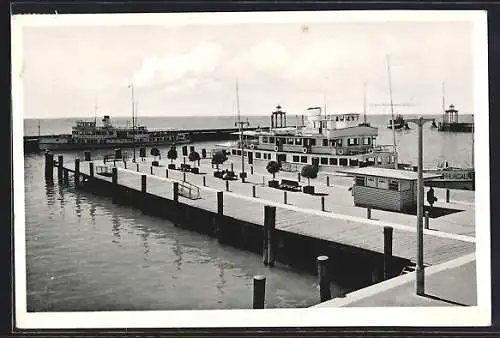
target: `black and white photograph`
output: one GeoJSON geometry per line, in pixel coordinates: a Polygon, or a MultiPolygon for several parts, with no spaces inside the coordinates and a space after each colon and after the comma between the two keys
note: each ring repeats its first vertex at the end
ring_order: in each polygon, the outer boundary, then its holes
{"type": "Polygon", "coordinates": [[[485,326],[491,324],[488,62],[486,11],[306,11],[302,12],[255,12],[140,14],[53,14],[12,16],[12,71],[15,285],[15,325],[24,329],[149,328],[413,326],[485,326]]]}

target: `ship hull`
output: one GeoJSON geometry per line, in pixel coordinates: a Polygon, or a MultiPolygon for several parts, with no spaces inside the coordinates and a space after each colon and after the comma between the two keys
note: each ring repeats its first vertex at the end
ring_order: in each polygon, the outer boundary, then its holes
{"type": "MultiPolygon", "coordinates": [[[[91,144],[65,143],[51,143],[39,142],[38,146],[40,150],[83,150],[100,149],[123,148],[133,148],[134,144],[130,143],[117,143],[95,144],[91,144]]],[[[189,140],[181,140],[173,142],[171,141],[163,142],[148,142],[135,145],[135,147],[146,146],[146,147],[157,146],[163,146],[177,144],[186,144],[190,142],[189,140]]]]}

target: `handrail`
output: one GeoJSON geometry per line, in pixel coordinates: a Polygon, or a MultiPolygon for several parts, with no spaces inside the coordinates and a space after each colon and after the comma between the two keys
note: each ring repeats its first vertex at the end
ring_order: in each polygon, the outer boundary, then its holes
{"type": "Polygon", "coordinates": [[[191,199],[200,197],[200,188],[195,185],[188,182],[179,182],[179,195],[186,197],[191,199]],[[187,190],[187,193],[184,192],[184,190],[187,190]],[[193,189],[195,193],[194,195],[193,193],[193,189]]]}

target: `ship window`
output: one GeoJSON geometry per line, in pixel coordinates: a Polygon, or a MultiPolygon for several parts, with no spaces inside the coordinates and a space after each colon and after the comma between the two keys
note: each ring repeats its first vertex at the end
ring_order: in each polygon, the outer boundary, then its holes
{"type": "Polygon", "coordinates": [[[355,184],[358,186],[365,186],[365,177],[363,176],[356,176],[355,180],[355,184]]]}
{"type": "Polygon", "coordinates": [[[275,138],[273,137],[269,137],[269,143],[274,144],[275,142],[275,138]]]}
{"type": "Polygon", "coordinates": [[[371,187],[372,187],[376,188],[377,184],[376,185],[376,181],[374,177],[367,177],[366,180],[366,186],[371,187]]]}
{"type": "Polygon", "coordinates": [[[244,151],[243,154],[243,156],[247,156],[247,151],[244,151]]]}
{"type": "Polygon", "coordinates": [[[301,156],[301,163],[307,163],[307,156],[301,156]]]}
{"type": "Polygon", "coordinates": [[[381,157],[377,157],[377,161],[378,165],[381,165],[382,163],[382,158],[381,157]]]}
{"type": "Polygon", "coordinates": [[[322,140],[323,146],[328,146],[328,139],[324,139],[322,140]]]}
{"type": "Polygon", "coordinates": [[[316,139],[310,139],[310,144],[311,146],[315,146],[316,144],[316,139]]]}
{"type": "Polygon", "coordinates": [[[350,162],[350,166],[358,166],[358,159],[351,159],[350,162]]]}
{"type": "Polygon", "coordinates": [[[262,143],[268,143],[268,137],[264,136],[262,139],[262,143]]]}
{"type": "Polygon", "coordinates": [[[239,156],[241,156],[241,150],[236,150],[236,154],[239,156]]]}
{"type": "Polygon", "coordinates": [[[287,138],[287,144],[292,145],[294,144],[294,139],[292,138],[287,138]]]}
{"type": "Polygon", "coordinates": [[[339,161],[339,165],[343,166],[347,166],[348,164],[348,162],[346,158],[340,158],[339,161]]]}
{"type": "Polygon", "coordinates": [[[390,158],[390,163],[394,163],[395,161],[395,157],[393,154],[390,158]]]}
{"type": "Polygon", "coordinates": [[[389,190],[398,191],[398,185],[399,187],[398,181],[392,180],[390,180],[389,183],[389,190]]]}
{"type": "Polygon", "coordinates": [[[370,138],[368,137],[363,138],[364,142],[362,143],[365,145],[370,145],[370,138]]]}
{"type": "Polygon", "coordinates": [[[261,158],[261,153],[260,152],[256,152],[255,155],[256,158],[259,159],[261,158]]]}
{"type": "Polygon", "coordinates": [[[294,155],[293,158],[293,162],[299,162],[299,156],[298,155],[294,155]]]}
{"type": "Polygon", "coordinates": [[[337,158],[330,158],[329,160],[329,164],[332,165],[337,165],[337,158]]]}
{"type": "Polygon", "coordinates": [[[302,142],[301,138],[296,138],[295,141],[295,145],[301,145],[302,143],[302,142]]]}
{"type": "Polygon", "coordinates": [[[342,145],[342,139],[338,139],[337,142],[337,146],[341,147],[342,145]]]}
{"type": "Polygon", "coordinates": [[[353,138],[349,138],[347,139],[348,143],[348,146],[354,145],[354,139],[353,138]]]}
{"type": "Polygon", "coordinates": [[[328,163],[328,158],[324,157],[321,157],[321,164],[323,165],[327,165],[328,163]]]}
{"type": "Polygon", "coordinates": [[[232,155],[236,155],[236,150],[234,149],[231,150],[232,155]]]}

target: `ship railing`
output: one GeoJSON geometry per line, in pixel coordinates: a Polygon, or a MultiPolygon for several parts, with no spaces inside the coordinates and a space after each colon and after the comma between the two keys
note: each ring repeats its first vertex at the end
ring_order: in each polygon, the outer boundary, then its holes
{"type": "Polygon", "coordinates": [[[303,164],[301,165],[293,163],[285,162],[281,162],[281,171],[290,172],[294,172],[298,171],[303,164]]]}
{"type": "Polygon", "coordinates": [[[195,185],[188,182],[179,182],[179,195],[190,199],[197,199],[201,198],[200,195],[200,188],[195,185]]]}

